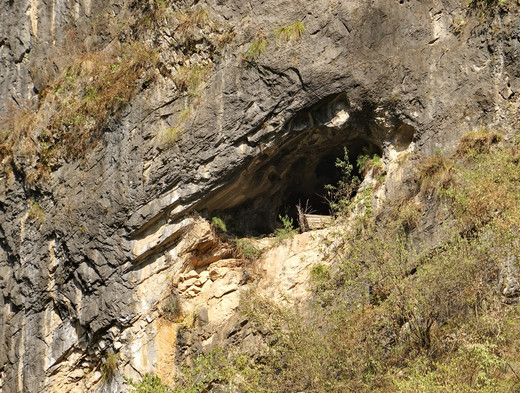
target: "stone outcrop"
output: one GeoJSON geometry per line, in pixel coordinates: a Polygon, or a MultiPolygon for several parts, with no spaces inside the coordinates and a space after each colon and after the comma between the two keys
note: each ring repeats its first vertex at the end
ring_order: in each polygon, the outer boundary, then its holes
{"type": "MultiPolygon", "coordinates": [[[[174,146],[163,143],[162,131],[180,122],[187,97],[180,93],[171,76],[177,65],[167,38],[173,33],[168,25],[154,36],[152,27],[149,40],[161,54],[155,82],[142,88],[120,114],[105,125],[101,141],[84,157],[60,163],[46,182],[36,187],[24,181],[23,168],[19,165],[0,175],[0,389],[4,392],[122,390],[121,375],[136,376],[151,370],[171,380],[168,364],[178,353],[174,342],[185,340],[176,323],[165,318],[164,306],[173,292],[181,297],[185,315],[195,314],[202,333],[189,339],[210,346],[222,338],[213,334],[233,316],[242,290],[254,281],[261,292],[276,298],[277,292],[292,289],[302,297],[306,265],[298,253],[313,253],[312,234],[303,234],[293,242],[311,242],[294,255],[284,247],[268,251],[252,271],[227,243],[222,243],[196,215],[224,217],[237,233],[264,234],[275,229],[277,217],[300,200],[307,199],[336,179],[334,163],[346,146],[354,156],[364,151],[381,153],[390,167],[404,152],[430,153],[440,148],[449,151],[462,133],[489,123],[513,124],[517,111],[520,86],[517,59],[520,46],[520,26],[516,11],[479,20],[458,1],[267,1],[256,2],[204,0],[196,3],[218,22],[230,25],[236,34],[232,42],[215,58],[210,78],[174,146]],[[102,361],[115,352],[120,354],[122,372],[106,384],[102,384],[102,361]],[[302,37],[283,42],[275,38],[275,29],[300,20],[306,28],[302,37]],[[270,40],[264,52],[249,60],[243,56],[260,34],[270,40]]],[[[0,7],[0,110],[20,106],[37,108],[40,93],[67,65],[77,49],[62,54],[72,36],[79,51],[105,47],[119,37],[112,30],[118,20],[143,16],[147,6],[120,1],[6,1],[0,7]]],[[[388,198],[401,192],[395,185],[385,191],[388,198]]],[[[174,7],[192,6],[192,2],[174,2],[174,7]]]]}

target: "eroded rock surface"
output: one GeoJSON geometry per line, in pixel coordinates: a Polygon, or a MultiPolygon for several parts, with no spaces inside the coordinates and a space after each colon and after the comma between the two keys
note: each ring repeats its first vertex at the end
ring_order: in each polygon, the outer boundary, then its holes
{"type": "MultiPolygon", "coordinates": [[[[330,180],[317,175],[320,164],[330,168],[345,146],[358,153],[365,147],[391,161],[402,152],[432,153],[436,149],[451,150],[460,134],[485,124],[515,122],[520,85],[517,63],[520,27],[516,12],[487,18],[484,24],[459,1],[270,1],[255,2],[206,0],[197,3],[213,17],[232,26],[237,35],[214,63],[212,74],[177,143],[166,146],[160,132],[178,123],[187,98],[179,93],[167,72],[158,72],[157,81],[146,87],[104,129],[102,141],[82,159],[65,162],[53,171],[46,185],[31,187],[17,168],[0,176],[0,390],[5,392],[86,391],[102,386],[106,392],[122,389],[120,375],[108,384],[101,384],[100,363],[109,353],[121,353],[122,375],[135,376],[151,370],[171,379],[166,360],[176,355],[177,325],[163,318],[162,304],[169,296],[173,279],[188,311],[204,304],[196,313],[199,323],[209,326],[197,340],[213,340],[214,329],[233,315],[241,290],[248,282],[241,261],[214,237],[209,227],[196,224],[195,211],[210,217],[217,213],[233,217],[238,230],[254,233],[272,230],[285,205],[314,192],[299,183],[313,183],[317,187],[330,180]],[[307,29],[301,38],[279,43],[274,36],[276,28],[300,19],[307,29]],[[270,39],[266,50],[253,61],[244,61],[244,54],[261,31],[270,39]]],[[[37,106],[38,93],[65,68],[74,51],[62,56],[70,30],[82,48],[103,47],[115,38],[109,31],[115,21],[141,15],[133,3],[90,1],[51,2],[28,0],[4,2],[0,7],[0,109],[15,105],[37,106]]],[[[299,256],[280,250],[278,257],[267,252],[258,272],[260,289],[274,296],[279,291],[305,287],[298,273],[307,267],[299,256]]],[[[174,69],[175,57],[170,51],[166,32],[154,41],[165,69],[174,69]]],[[[394,184],[390,197],[401,192],[394,184]]],[[[507,282],[504,291],[517,291],[507,282]]],[[[175,1],[176,8],[191,4],[175,1]]],[[[307,233],[294,241],[304,243],[307,233]]]]}

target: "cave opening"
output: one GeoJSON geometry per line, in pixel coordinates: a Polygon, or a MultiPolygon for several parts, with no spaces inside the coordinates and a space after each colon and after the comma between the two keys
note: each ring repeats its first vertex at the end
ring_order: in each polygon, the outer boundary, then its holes
{"type": "MultiPolygon", "coordinates": [[[[310,152],[304,156],[300,157],[290,168],[286,177],[285,186],[278,203],[278,207],[275,216],[279,223],[281,217],[289,216],[297,226],[298,218],[297,206],[301,207],[306,213],[322,215],[331,215],[331,209],[330,204],[333,197],[328,186],[336,187],[345,175],[337,164],[337,160],[348,161],[353,167],[352,177],[364,178],[356,161],[360,155],[381,155],[380,148],[368,140],[356,139],[345,145],[330,146],[317,154],[310,152]]],[[[267,229],[268,233],[273,229],[267,229]]]]}
{"type": "Polygon", "coordinates": [[[357,164],[357,158],[361,155],[381,154],[381,148],[375,143],[367,138],[358,137],[349,139],[342,133],[331,133],[327,130],[315,129],[301,133],[299,137],[290,139],[280,146],[266,152],[252,162],[246,170],[242,172],[234,182],[217,196],[212,199],[212,204],[208,204],[208,216],[212,217],[217,216],[225,222],[229,231],[236,236],[261,236],[269,234],[281,226],[281,217],[289,216],[296,228],[298,224],[297,205],[299,205],[309,213],[323,215],[330,215],[330,195],[326,187],[328,185],[337,186],[343,175],[342,171],[336,164],[337,160],[345,160],[345,148],[348,152],[348,160],[353,166],[353,175],[363,179],[357,164]]]}
{"type": "Polygon", "coordinates": [[[363,175],[357,165],[357,160],[360,155],[383,155],[383,143],[389,143],[401,149],[406,148],[412,141],[415,131],[412,127],[397,120],[388,127],[389,121],[381,127],[372,107],[352,112],[346,95],[339,95],[310,109],[300,112],[287,124],[283,135],[261,151],[224,186],[206,199],[201,209],[208,218],[219,217],[225,222],[229,232],[237,236],[260,236],[270,234],[282,225],[280,217],[288,216],[293,219],[294,226],[298,226],[296,205],[307,207],[307,212],[315,214],[330,215],[330,196],[325,189],[327,185],[337,186],[343,175],[341,169],[337,167],[336,161],[345,159],[345,148],[348,152],[348,158],[353,167],[353,175],[363,180],[363,175]]]}

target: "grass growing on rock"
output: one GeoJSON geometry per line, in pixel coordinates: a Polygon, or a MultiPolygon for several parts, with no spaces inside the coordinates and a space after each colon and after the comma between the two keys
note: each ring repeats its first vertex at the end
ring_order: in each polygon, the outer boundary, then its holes
{"type": "Polygon", "coordinates": [[[265,39],[259,39],[252,42],[251,43],[249,48],[245,54],[245,59],[248,61],[254,61],[258,59],[262,53],[264,53],[268,45],[269,41],[265,39]]]}
{"type": "Polygon", "coordinates": [[[110,380],[115,374],[117,370],[120,357],[118,353],[114,353],[112,354],[107,354],[102,358],[100,367],[103,378],[106,381],[110,380]]]}
{"type": "Polygon", "coordinates": [[[292,40],[301,38],[301,37],[305,31],[305,25],[300,21],[296,21],[288,25],[277,28],[275,34],[276,39],[280,41],[287,42],[292,40]]]}
{"type": "Polygon", "coordinates": [[[240,256],[248,260],[254,260],[258,258],[262,255],[263,251],[261,248],[257,247],[252,239],[244,238],[239,238],[234,240],[235,246],[240,256]]]}
{"type": "Polygon", "coordinates": [[[154,79],[158,53],[139,42],[135,41],[130,43],[116,45],[109,49],[78,54],[72,63],[54,83],[41,93],[42,106],[39,110],[21,109],[13,110],[4,122],[4,127],[0,132],[6,136],[0,146],[3,166],[13,163],[24,172],[29,183],[45,179],[52,170],[60,166],[63,162],[83,157],[93,148],[100,139],[103,129],[111,117],[117,117],[137,92],[154,79]]]}
{"type": "Polygon", "coordinates": [[[87,48],[74,30],[70,29],[71,41],[70,47],[63,48],[69,63],[61,72],[39,95],[39,108],[28,105],[14,108],[0,119],[0,168],[6,173],[14,166],[31,186],[43,185],[51,173],[67,162],[83,158],[99,144],[111,119],[117,119],[136,95],[150,86],[159,78],[170,77],[177,86],[180,95],[187,96],[186,110],[181,114],[177,125],[166,130],[160,136],[168,146],[174,145],[180,134],[174,128],[181,130],[202,95],[216,58],[235,37],[232,27],[215,22],[204,8],[197,6],[179,9],[168,0],[155,0],[147,5],[142,4],[142,18],[119,20],[112,24],[113,29],[103,33],[112,37],[104,47],[87,48]],[[168,64],[159,52],[166,47],[175,52],[176,64],[168,64]],[[157,50],[156,42],[162,42],[157,50]]]}
{"type": "Polygon", "coordinates": [[[52,144],[59,138],[63,139],[63,148],[61,153],[70,157],[83,154],[93,139],[93,134],[100,131],[109,117],[118,114],[136,93],[141,86],[150,82],[154,75],[154,71],[158,57],[157,53],[138,42],[123,44],[113,53],[103,51],[87,53],[77,58],[76,62],[68,68],[62,78],[55,83],[50,89],[55,93],[51,96],[57,108],[56,112],[51,119],[45,135],[52,144]]]}

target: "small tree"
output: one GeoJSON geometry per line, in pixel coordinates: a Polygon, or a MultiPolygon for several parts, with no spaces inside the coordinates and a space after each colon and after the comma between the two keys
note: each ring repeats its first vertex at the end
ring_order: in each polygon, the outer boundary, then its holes
{"type": "Polygon", "coordinates": [[[344,147],[344,159],[337,158],[335,165],[341,172],[341,178],[336,186],[330,184],[325,186],[325,191],[327,192],[326,199],[328,201],[332,215],[339,215],[345,212],[352,198],[358,189],[360,184],[360,180],[359,177],[353,174],[353,165],[349,162],[348,149],[344,147]]]}

